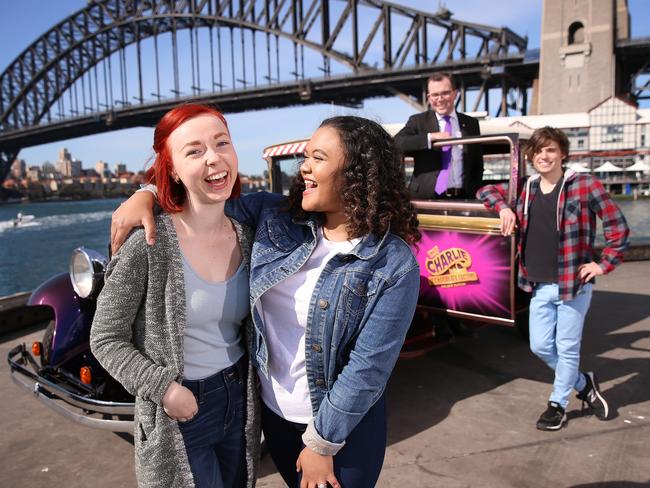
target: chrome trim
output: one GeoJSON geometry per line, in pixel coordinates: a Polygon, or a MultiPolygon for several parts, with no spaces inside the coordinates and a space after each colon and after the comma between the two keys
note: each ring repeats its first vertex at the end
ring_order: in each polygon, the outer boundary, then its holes
{"type": "Polygon", "coordinates": [[[444,215],[418,214],[419,227],[423,229],[455,230],[460,231],[467,231],[497,235],[501,235],[500,224],[500,219],[487,217],[444,215]]]}
{"type": "Polygon", "coordinates": [[[102,419],[92,417],[86,414],[76,412],[67,408],[65,404],[58,401],[43,394],[41,391],[39,383],[35,383],[33,386],[27,383],[22,381],[14,375],[12,370],[11,377],[14,383],[32,392],[37,399],[43,404],[57,413],[74,422],[87,427],[115,432],[133,433],[134,425],[133,421],[102,419]]]}
{"type": "Polygon", "coordinates": [[[433,312],[439,315],[443,315],[476,321],[480,321],[509,326],[515,326],[515,320],[496,317],[466,312],[461,312],[450,309],[423,305],[418,304],[417,307],[418,308],[433,312]]]}
{"type": "Polygon", "coordinates": [[[441,147],[453,145],[470,144],[476,144],[505,143],[509,145],[510,161],[510,172],[507,203],[512,207],[515,207],[516,198],[519,193],[517,185],[519,179],[525,175],[525,166],[519,150],[519,140],[520,138],[518,133],[506,133],[483,136],[475,136],[456,138],[441,140],[432,143],[431,147],[441,147]]]}
{"type": "Polygon", "coordinates": [[[20,354],[21,360],[26,361],[28,354],[23,343],[13,348],[8,354],[8,360],[12,381],[16,384],[25,388],[36,396],[38,400],[53,410],[74,422],[93,428],[118,432],[133,433],[133,421],[127,420],[102,419],[90,416],[92,413],[114,415],[121,415],[134,416],[134,404],[121,402],[109,402],[91,399],[76,394],[29,370],[14,360],[14,356],[20,354]]]}
{"type": "Polygon", "coordinates": [[[69,274],[71,283],[76,294],[81,298],[96,297],[103,282],[104,275],[108,262],[107,258],[100,253],[92,249],[81,246],[75,249],[71,254],[69,260],[69,274]],[[88,263],[89,267],[92,271],[91,288],[90,292],[86,295],[81,294],[74,276],[72,265],[75,255],[80,254],[85,258],[88,263]]]}
{"type": "Polygon", "coordinates": [[[486,215],[495,215],[493,212],[485,208],[484,204],[474,201],[450,200],[411,200],[412,203],[417,211],[422,210],[441,211],[445,212],[452,211],[464,212],[462,211],[482,213],[486,215]]]}

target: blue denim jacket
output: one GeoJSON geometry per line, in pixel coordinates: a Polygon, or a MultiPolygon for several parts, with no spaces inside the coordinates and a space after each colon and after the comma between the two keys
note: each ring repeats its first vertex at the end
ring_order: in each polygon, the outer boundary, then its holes
{"type": "MultiPolygon", "coordinates": [[[[402,239],[388,232],[383,236],[368,235],[347,255],[337,255],[327,263],[312,294],[305,339],[307,376],[314,419],[309,425],[303,439],[307,446],[322,454],[333,455],[344,445],[346,438],[383,393],[415,311],[420,285],[419,268],[410,248],[402,239]]],[[[237,220],[256,229],[250,268],[251,307],[256,336],[253,360],[261,374],[268,374],[267,362],[268,358],[264,324],[255,307],[263,293],[300,269],[309,258],[316,244],[318,222],[315,215],[304,222],[295,221],[286,209],[287,198],[277,194],[257,193],[227,203],[226,213],[237,220]]]]}

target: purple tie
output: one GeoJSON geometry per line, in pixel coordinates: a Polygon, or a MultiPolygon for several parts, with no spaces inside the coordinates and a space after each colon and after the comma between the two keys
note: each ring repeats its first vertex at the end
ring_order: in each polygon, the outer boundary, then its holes
{"type": "MultiPolygon", "coordinates": [[[[435,190],[436,194],[441,194],[445,193],[448,187],[449,172],[449,168],[451,161],[452,146],[443,146],[442,148],[441,161],[442,165],[436,181],[435,190]]],[[[452,132],[450,116],[445,114],[442,118],[445,122],[443,131],[450,135],[452,132]]]]}

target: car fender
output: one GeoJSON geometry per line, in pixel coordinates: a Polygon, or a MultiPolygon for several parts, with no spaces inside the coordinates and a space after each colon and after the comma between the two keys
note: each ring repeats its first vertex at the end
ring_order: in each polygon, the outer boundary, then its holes
{"type": "Polygon", "coordinates": [[[82,299],[75,293],[68,273],[61,273],[54,276],[42,284],[33,292],[28,301],[27,306],[50,307],[55,325],[53,338],[51,344],[50,363],[51,367],[57,367],[71,358],[89,350],[89,336],[96,305],[94,299],[82,299]]]}

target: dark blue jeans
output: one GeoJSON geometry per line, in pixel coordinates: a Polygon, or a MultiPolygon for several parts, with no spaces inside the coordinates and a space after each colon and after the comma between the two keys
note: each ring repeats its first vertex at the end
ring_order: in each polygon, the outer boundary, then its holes
{"type": "Polygon", "coordinates": [[[178,423],[184,441],[196,488],[238,488],[245,485],[246,474],[244,429],[245,425],[245,392],[246,384],[244,359],[236,364],[204,380],[185,380],[181,383],[191,390],[196,397],[199,408],[197,415],[191,421],[178,423]]]}
{"type": "MultiPolygon", "coordinates": [[[[345,445],[334,458],[334,472],[342,488],[374,488],[379,477],[384,459],[387,432],[385,400],[383,394],[347,438],[345,445]]],[[[262,401],[262,427],[271,457],[287,485],[291,488],[299,488],[301,476],[296,470],[296,461],[304,446],[301,437],[306,428],[306,424],[298,424],[285,420],[266,407],[262,401]]]]}

